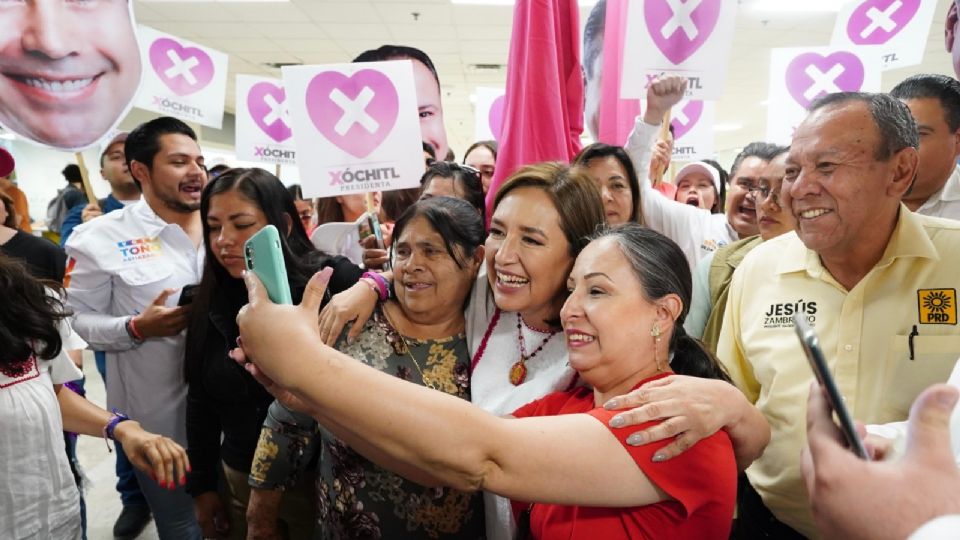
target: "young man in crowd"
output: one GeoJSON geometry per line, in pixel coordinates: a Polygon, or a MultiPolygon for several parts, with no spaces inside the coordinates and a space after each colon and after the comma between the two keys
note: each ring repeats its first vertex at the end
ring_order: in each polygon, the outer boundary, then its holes
{"type": "MultiPolygon", "coordinates": [[[[74,311],[73,327],[94,349],[106,351],[108,377],[106,386],[108,406],[137,419],[145,428],[186,444],[185,424],[186,386],[184,379],[184,333],[189,313],[187,307],[177,307],[177,298],[183,286],[200,282],[204,255],[199,210],[201,192],[206,182],[205,163],[192,128],[175,118],[161,117],[141,125],[131,132],[124,143],[127,166],[144,195],[141,201],[77,227],[65,247],[70,258],[66,280],[68,306],[74,311]]],[[[193,501],[181,486],[159,486],[137,470],[137,479],[153,514],[161,539],[200,539],[200,530],[194,515],[193,501]]]]}
{"type": "Polygon", "coordinates": [[[104,198],[85,204],[81,204],[71,207],[64,220],[61,229],[61,245],[65,245],[74,228],[79,225],[99,216],[122,208],[127,205],[134,203],[140,199],[140,193],[127,167],[124,151],[124,144],[128,134],[122,131],[106,144],[100,156],[100,175],[110,186],[110,193],[104,198]]]}
{"type": "Polygon", "coordinates": [[[916,180],[903,198],[904,204],[913,211],[927,215],[955,219],[960,219],[960,169],[956,163],[960,153],[960,82],[946,75],[932,74],[918,74],[910,77],[893,88],[890,93],[906,104],[917,123],[920,137],[919,162],[916,180]]]}
{"type": "Polygon", "coordinates": [[[85,205],[88,201],[83,189],[83,180],[79,166],[72,162],[63,168],[61,172],[67,185],[59,190],[52,200],[47,205],[46,225],[49,232],[53,234],[52,240],[56,243],[62,244],[58,236],[61,232],[63,223],[68,213],[73,207],[85,205]]]}
{"type": "Polygon", "coordinates": [[[924,388],[946,380],[960,352],[960,330],[957,325],[956,269],[960,261],[960,223],[911,213],[900,201],[916,177],[920,135],[907,106],[886,94],[837,93],[817,100],[793,136],[780,198],[798,221],[796,231],[762,243],[747,255],[733,276],[717,351],[735,384],[764,412],[772,430],[772,439],[762,456],[745,472],[749,481],[739,489],[739,538],[788,538],[817,537],[800,472],[800,452],[805,442],[803,419],[813,374],[793,330],[793,314],[801,315],[816,331],[852,416],[868,424],[906,420],[910,406],[924,388]]]}
{"type": "MultiPolygon", "coordinates": [[[[134,203],[140,199],[140,192],[133,180],[126,163],[124,151],[124,144],[128,134],[123,132],[118,134],[105,145],[100,157],[100,173],[102,178],[107,181],[111,188],[111,193],[106,197],[95,202],[77,205],[70,209],[63,221],[61,228],[61,245],[65,245],[77,226],[103,214],[112,212],[134,203]]],[[[113,534],[116,539],[135,538],[149,523],[151,514],[146,500],[140,490],[133,467],[122,448],[118,445],[116,459],[117,490],[121,496],[122,510],[114,525],[113,534]]],[[[97,370],[106,382],[106,355],[104,351],[94,351],[97,370]]]]}

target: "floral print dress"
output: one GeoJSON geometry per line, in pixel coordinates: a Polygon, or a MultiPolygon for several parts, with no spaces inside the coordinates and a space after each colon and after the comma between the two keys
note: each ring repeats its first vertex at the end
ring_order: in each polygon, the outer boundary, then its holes
{"type": "MultiPolygon", "coordinates": [[[[407,480],[369,461],[320,426],[314,434],[321,441],[321,453],[317,467],[318,526],[314,536],[318,539],[462,539],[476,540],[485,538],[483,499],[481,492],[469,493],[447,488],[429,488],[407,480]]],[[[399,335],[379,307],[358,338],[350,345],[342,335],[335,348],[354,359],[408,381],[425,386],[424,375],[438,390],[470,401],[469,354],[464,334],[433,340],[421,340],[399,335]]],[[[312,445],[302,437],[304,425],[302,418],[296,421],[296,429],[291,429],[292,416],[271,415],[265,424],[253,470],[261,487],[288,485],[292,478],[278,479],[274,471],[299,469],[310,458],[302,451],[312,445]]]]}

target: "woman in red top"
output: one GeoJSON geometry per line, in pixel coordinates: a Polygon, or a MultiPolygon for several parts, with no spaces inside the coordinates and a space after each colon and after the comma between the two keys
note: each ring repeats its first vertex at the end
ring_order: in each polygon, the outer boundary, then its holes
{"type": "Polygon", "coordinates": [[[691,275],[682,251],[664,236],[632,223],[602,233],[580,253],[567,283],[571,293],[560,314],[572,366],[591,387],[553,394],[519,409],[511,420],[495,417],[474,406],[371,369],[320,343],[315,317],[329,273],[316,275],[299,307],[272,305],[254,277],[248,276],[251,302],[238,316],[244,348],[233,355],[247,366],[281,401],[310,414],[369,458],[421,484],[489,490],[517,501],[517,517],[528,521],[533,538],[656,538],[725,539],[729,535],[736,489],[736,466],[730,441],[722,430],[672,460],[655,462],[653,455],[670,440],[635,447],[625,442],[632,429],[608,427],[614,413],[601,405],[653,379],[672,373],[724,379],[722,368],[681,329],[691,294],[691,275]]]}

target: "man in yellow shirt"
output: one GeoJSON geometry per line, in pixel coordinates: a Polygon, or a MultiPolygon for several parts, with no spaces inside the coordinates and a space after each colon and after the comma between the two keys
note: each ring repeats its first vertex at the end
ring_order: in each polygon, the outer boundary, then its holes
{"type": "Polygon", "coordinates": [[[797,230],[757,246],[734,273],[717,352],[734,381],[761,410],[771,426],[772,438],[762,457],[746,471],[750,486],[741,486],[740,538],[817,537],[800,472],[800,453],[806,438],[804,429],[808,391],[813,375],[792,328],[792,315],[799,313],[816,329],[839,388],[854,417],[869,424],[905,420],[912,402],[926,386],[945,381],[960,353],[960,331],[957,314],[957,290],[960,286],[960,223],[911,213],[899,200],[912,184],[917,172],[919,136],[908,107],[886,94],[830,94],[813,104],[807,117],[795,131],[780,198],[798,220],[797,230]]]}

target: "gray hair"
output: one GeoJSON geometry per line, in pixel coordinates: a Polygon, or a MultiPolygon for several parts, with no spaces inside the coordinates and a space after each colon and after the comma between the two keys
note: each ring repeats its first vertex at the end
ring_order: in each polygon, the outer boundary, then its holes
{"type": "Polygon", "coordinates": [[[834,105],[841,106],[848,102],[860,102],[866,104],[880,133],[880,141],[875,153],[875,159],[882,161],[889,159],[892,155],[907,147],[919,149],[919,134],[916,122],[907,106],[898,99],[884,93],[850,92],[840,92],[826,95],[816,100],[810,105],[809,113],[834,105]]]}

